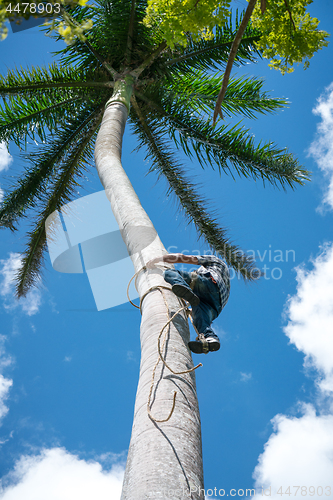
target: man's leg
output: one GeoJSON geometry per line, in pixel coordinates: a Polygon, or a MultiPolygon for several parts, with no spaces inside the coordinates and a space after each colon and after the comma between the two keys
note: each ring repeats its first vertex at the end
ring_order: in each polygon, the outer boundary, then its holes
{"type": "Polygon", "coordinates": [[[193,322],[195,326],[199,333],[206,335],[211,335],[218,338],[211,326],[212,322],[216,319],[217,315],[216,313],[210,305],[202,300],[201,300],[199,305],[192,308],[192,316],[193,322]]]}
{"type": "MultiPolygon", "coordinates": [[[[200,303],[196,306],[192,308],[192,317],[194,325],[198,332],[198,333],[203,334],[208,344],[209,351],[215,351],[219,350],[220,346],[219,338],[211,327],[212,322],[216,319],[220,311],[219,291],[215,284],[208,278],[199,275],[196,281],[194,289],[195,293],[200,297],[200,303]]],[[[191,351],[199,354],[204,352],[203,347],[203,343],[199,340],[189,342],[189,347],[191,351]]]]}
{"type": "Polygon", "coordinates": [[[191,273],[183,272],[171,269],[168,269],[163,272],[164,280],[172,285],[172,291],[179,297],[183,298],[188,301],[191,305],[193,307],[199,304],[200,300],[197,296],[192,290],[189,285],[191,282],[191,273]]]}

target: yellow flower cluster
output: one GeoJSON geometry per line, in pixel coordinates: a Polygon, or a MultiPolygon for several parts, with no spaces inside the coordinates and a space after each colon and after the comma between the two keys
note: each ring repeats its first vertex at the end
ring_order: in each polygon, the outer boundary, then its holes
{"type": "Polygon", "coordinates": [[[319,20],[310,16],[306,11],[306,6],[312,2],[312,0],[288,0],[287,6],[285,0],[274,0],[274,2],[268,2],[263,16],[258,5],[256,6],[252,16],[252,20],[253,26],[259,29],[263,35],[256,45],[262,51],[264,57],[270,59],[269,67],[280,70],[282,74],[294,72],[293,64],[304,62],[304,70],[309,66],[309,59],[313,56],[315,52],[328,45],[327,37],[329,36],[327,32],[318,30],[319,20]]]}
{"type": "Polygon", "coordinates": [[[91,19],[79,25],[75,26],[70,23],[64,22],[60,22],[57,28],[57,30],[67,44],[70,45],[74,43],[76,37],[83,41],[85,40],[84,32],[89,29],[94,25],[91,19]]]}
{"type": "MultiPolygon", "coordinates": [[[[293,71],[293,64],[303,62],[305,69],[309,64],[309,60],[313,54],[328,44],[327,38],[329,34],[324,31],[318,30],[319,21],[306,13],[306,8],[313,0],[271,0],[266,2],[266,9],[263,15],[260,8],[261,2],[258,0],[251,18],[252,25],[261,31],[262,36],[256,46],[262,51],[264,57],[270,59],[270,66],[284,73],[293,71]]],[[[149,0],[144,21],[145,26],[158,27],[162,32],[164,37],[171,48],[177,43],[184,45],[187,43],[186,32],[190,33],[194,39],[211,37],[213,28],[217,25],[221,26],[230,15],[230,0],[149,0]]]]}
{"type": "Polygon", "coordinates": [[[8,28],[5,26],[6,14],[6,10],[5,6],[1,5],[2,3],[0,0],[0,39],[3,40],[6,38],[8,32],[8,28]]]}
{"type": "Polygon", "coordinates": [[[147,14],[144,20],[144,24],[149,27],[153,27],[158,26],[171,49],[177,43],[185,46],[187,43],[186,32],[190,33],[195,40],[201,38],[208,39],[213,36],[212,29],[217,25],[223,25],[230,14],[230,6],[231,0],[148,0],[147,14]]]}

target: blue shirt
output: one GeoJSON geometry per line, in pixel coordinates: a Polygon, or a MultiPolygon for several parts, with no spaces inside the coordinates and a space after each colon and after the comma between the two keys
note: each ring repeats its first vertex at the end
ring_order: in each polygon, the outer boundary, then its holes
{"type": "Polygon", "coordinates": [[[202,256],[197,256],[198,262],[200,264],[200,268],[196,272],[201,275],[208,277],[212,277],[215,281],[219,289],[220,293],[220,297],[222,309],[226,304],[228,300],[230,292],[230,277],[229,270],[226,264],[220,259],[213,255],[206,255],[202,256]]]}

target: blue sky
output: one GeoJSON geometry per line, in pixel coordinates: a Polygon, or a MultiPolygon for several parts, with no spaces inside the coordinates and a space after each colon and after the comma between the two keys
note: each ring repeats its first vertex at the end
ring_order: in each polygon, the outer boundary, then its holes
{"type": "MultiPolygon", "coordinates": [[[[202,425],[205,486],[208,498],[220,497],[207,490],[257,488],[260,496],[261,487],[271,488],[271,496],[279,499],[278,488],[296,485],[315,488],[314,499],[333,490],[333,240],[332,221],[333,199],[333,48],[331,44],[313,57],[308,71],[298,67],[293,74],[284,76],[268,68],[266,60],[237,70],[236,74],[263,75],[271,95],[289,98],[290,107],[275,115],[259,117],[255,122],[246,121],[257,139],[272,140],[282,147],[287,146],[313,174],[311,183],[294,191],[286,192],[245,179],[234,179],[210,170],[203,171],[196,162],[186,161],[189,174],[196,177],[232,238],[244,249],[255,253],[259,265],[266,266],[266,278],[251,286],[233,278],[229,302],[214,326],[221,339],[221,350],[199,359],[205,364],[196,374],[202,425]]],[[[65,500],[75,498],[118,499],[130,436],[140,358],[139,333],[140,313],[128,303],[98,312],[87,277],[83,274],[63,274],[55,271],[47,257],[43,285],[18,303],[13,296],[12,276],[20,261],[19,256],[24,246],[24,230],[30,226],[26,219],[17,233],[1,231],[0,250],[0,414],[1,418],[0,437],[0,499],[65,500]]],[[[183,253],[203,253],[208,249],[197,241],[194,228],[186,226],[173,200],[165,197],[165,185],[152,174],[147,176],[143,151],[131,153],[137,144],[127,126],[124,142],[123,164],[144,207],[151,218],[166,248],[183,253]]],[[[8,68],[47,64],[53,60],[51,53],[56,43],[34,28],[7,37],[0,45],[0,70],[3,75],[8,68]]],[[[5,190],[25,165],[16,148],[10,143],[8,156],[4,147],[0,148],[0,187],[5,190]]],[[[321,28],[330,32],[333,25],[332,6],[330,0],[320,0],[311,5],[310,12],[321,20],[321,28]]],[[[102,190],[93,165],[79,197],[102,190]]],[[[239,8],[245,5],[244,0],[237,2],[239,8]]]]}

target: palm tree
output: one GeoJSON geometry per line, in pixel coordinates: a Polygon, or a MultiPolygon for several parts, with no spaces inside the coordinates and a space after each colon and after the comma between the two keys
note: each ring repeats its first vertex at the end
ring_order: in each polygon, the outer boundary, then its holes
{"type": "MultiPolygon", "coordinates": [[[[222,79],[209,73],[225,64],[238,24],[231,23],[216,31],[215,39],[194,42],[189,35],[189,46],[168,49],[160,33],[144,26],[141,22],[145,14],[146,0],[98,0],[96,10],[78,7],[67,11],[77,23],[92,17],[94,24],[85,41],[79,40],[58,52],[58,62],[47,67],[10,71],[0,81],[0,92],[5,102],[0,112],[0,141],[13,141],[24,150],[28,138],[41,140],[44,144],[24,153],[28,166],[16,185],[6,196],[0,208],[0,225],[14,230],[30,208],[35,223],[28,235],[28,242],[17,278],[17,296],[24,295],[39,278],[46,246],[45,221],[52,212],[75,197],[75,191],[91,161],[95,144],[95,164],[137,273],[148,260],[166,252],[121,165],[122,138],[127,119],[138,139],[138,148],[144,147],[150,163],[149,170],[166,179],[169,193],[175,195],[187,219],[195,225],[199,236],[247,280],[259,277],[254,262],[229,241],[225,230],[207,210],[207,202],[200,196],[194,183],[185,177],[184,168],[174,154],[174,147],[199,161],[202,167],[217,167],[220,172],[259,179],[284,188],[303,184],[308,174],[287,151],[278,149],[272,143],[255,145],[253,138],[241,126],[210,125],[209,115],[213,110],[222,79]]],[[[157,338],[168,317],[180,307],[178,299],[170,292],[156,288],[164,283],[160,274],[140,272],[137,284],[142,303],[141,343],[142,355],[132,434],[125,475],[122,499],[158,498],[163,491],[177,490],[180,498],[203,499],[203,478],[200,419],[193,372],[170,375],[163,364],[155,365],[158,358],[157,338]],[[147,400],[154,369],[156,385],[151,395],[153,418],[147,414],[147,400]],[[164,423],[172,407],[174,387],[178,394],[172,417],[164,423]]],[[[225,117],[239,114],[252,118],[257,113],[273,112],[286,104],[284,100],[270,98],[263,90],[263,81],[257,78],[233,78],[229,84],[222,107],[225,117]]],[[[194,366],[187,345],[189,334],[187,316],[183,311],[171,322],[163,352],[176,373],[190,370],[194,366]]],[[[239,65],[253,60],[257,54],[254,45],[260,34],[248,26],[235,61],[239,65]]]]}

